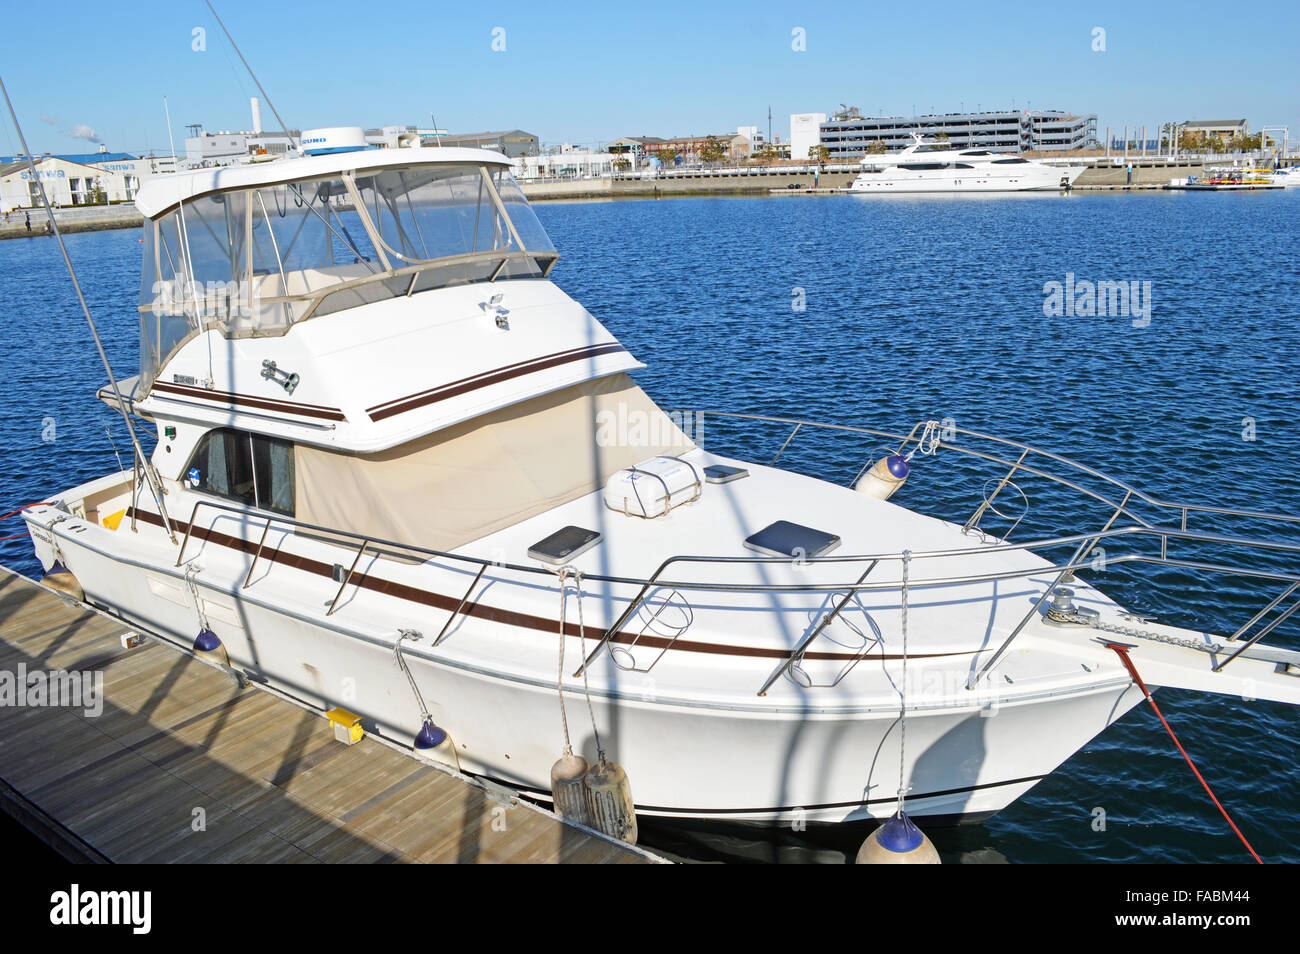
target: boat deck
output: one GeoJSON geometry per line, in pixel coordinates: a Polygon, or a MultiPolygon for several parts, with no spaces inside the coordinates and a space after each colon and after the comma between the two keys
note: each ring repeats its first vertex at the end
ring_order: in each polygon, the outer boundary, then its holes
{"type": "Polygon", "coordinates": [[[0,673],[26,671],[103,672],[102,712],[90,716],[83,706],[0,705],[0,806],[67,859],[85,862],[249,862],[636,863],[662,860],[648,852],[596,836],[510,794],[416,760],[369,737],[351,746],[337,742],[324,715],[257,687],[239,688],[232,677],[153,638],[130,650],[122,647],[123,624],[63,599],[51,591],[0,566],[0,673]]]}

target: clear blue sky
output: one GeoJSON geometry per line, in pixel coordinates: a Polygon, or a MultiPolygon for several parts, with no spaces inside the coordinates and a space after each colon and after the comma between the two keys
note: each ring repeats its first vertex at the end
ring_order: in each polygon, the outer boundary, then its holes
{"type": "MultiPolygon", "coordinates": [[[[1283,123],[1300,140],[1300,4],[1291,1],[1236,4],[1187,2],[1003,3],[994,0],[893,4],[764,2],[668,3],[606,0],[575,11],[566,3],[465,3],[213,0],[289,126],[428,124],[430,111],[452,132],[522,127],[548,142],[596,143],[622,135],[680,135],[727,132],[739,125],[765,125],[770,104],[774,131],[786,136],[790,112],[830,112],[845,102],[873,115],[1030,105],[1099,114],[1099,130],[1174,120],[1247,117],[1253,127],[1283,123]],[[1093,27],[1104,28],[1106,51],[1093,52],[1093,27]],[[792,50],[792,29],[805,30],[806,51],[792,50]],[[505,29],[505,52],[491,49],[496,26],[505,29]]],[[[201,0],[113,6],[76,0],[58,6],[57,23],[18,29],[25,7],[11,9],[1,68],[35,151],[92,151],[94,144],[73,134],[87,126],[113,150],[167,149],[161,97],[167,95],[178,141],[190,121],[215,129],[248,128],[248,97],[257,92],[201,0]],[[206,28],[206,51],[191,50],[193,28],[206,28]]],[[[6,119],[0,137],[0,153],[17,152],[17,140],[6,119]]],[[[263,103],[264,125],[275,121],[263,103]]]]}

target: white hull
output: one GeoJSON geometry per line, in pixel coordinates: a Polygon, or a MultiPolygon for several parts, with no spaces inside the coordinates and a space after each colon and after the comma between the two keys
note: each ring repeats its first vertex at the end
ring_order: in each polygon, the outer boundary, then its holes
{"type": "MultiPolygon", "coordinates": [[[[742,823],[839,822],[890,815],[895,806],[899,767],[897,703],[836,711],[833,696],[812,707],[775,707],[754,696],[748,705],[706,705],[657,699],[654,680],[605,664],[591,669],[595,720],[607,749],[628,770],[639,814],[742,823]]],[[[322,709],[343,705],[364,716],[367,728],[408,746],[421,725],[420,713],[384,635],[402,624],[435,634],[447,615],[422,606],[362,628],[323,613],[336,587],[326,581],[295,608],[262,602],[269,597],[286,603],[283,577],[279,589],[240,588],[250,557],[208,544],[201,549],[200,590],[209,624],[223,639],[232,667],[322,709]]],[[[916,816],[985,817],[1007,806],[1142,699],[1131,683],[1110,672],[1059,695],[1024,701],[972,693],[969,704],[911,711],[905,728],[908,811],[916,816]]],[[[462,770],[547,798],[551,766],[561,751],[561,734],[554,674],[507,677],[456,659],[452,651],[429,651],[428,639],[405,654],[437,724],[450,732],[462,770]]],[[[92,602],[153,633],[190,645],[199,625],[184,576],[169,560],[150,559],[165,548],[143,545],[113,554],[98,548],[116,535],[95,529],[60,536],[59,553],[92,602]]],[[[566,695],[575,748],[594,759],[595,747],[579,680],[568,679],[579,658],[578,640],[566,647],[566,695]]],[[[446,644],[517,638],[513,628],[475,620],[446,644]]],[[[542,657],[556,658],[556,635],[537,633],[542,657]]],[[[924,664],[914,659],[911,683],[924,677],[924,664]]],[[[38,552],[47,563],[53,553],[38,540],[38,552]]]]}
{"type": "Polygon", "coordinates": [[[917,135],[913,144],[900,152],[863,157],[861,172],[846,190],[855,194],[943,193],[991,193],[1066,190],[1083,173],[1084,166],[1057,166],[1019,156],[974,149],[948,149],[941,143],[928,143],[917,135]]]}
{"type": "Polygon", "coordinates": [[[878,173],[861,173],[847,190],[855,194],[944,193],[986,193],[1040,191],[1059,191],[1069,187],[1082,171],[1074,167],[1061,168],[1045,167],[1017,167],[1024,170],[1013,174],[993,173],[981,171],[975,174],[943,170],[906,172],[896,169],[887,169],[878,173]]]}

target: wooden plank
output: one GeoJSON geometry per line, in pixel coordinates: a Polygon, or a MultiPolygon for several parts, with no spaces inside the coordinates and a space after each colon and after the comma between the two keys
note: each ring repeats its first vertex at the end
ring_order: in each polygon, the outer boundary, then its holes
{"type": "Polygon", "coordinates": [[[103,674],[102,712],[90,717],[79,707],[0,706],[0,807],[69,859],[126,862],[286,862],[643,863],[653,857],[570,827],[552,814],[517,800],[503,801],[476,784],[369,739],[351,747],[336,743],[324,715],[256,687],[241,687],[231,675],[201,663],[166,642],[150,638],[133,650],[122,649],[118,637],[131,627],[68,601],[0,567],[0,669],[88,671],[103,674]]]}

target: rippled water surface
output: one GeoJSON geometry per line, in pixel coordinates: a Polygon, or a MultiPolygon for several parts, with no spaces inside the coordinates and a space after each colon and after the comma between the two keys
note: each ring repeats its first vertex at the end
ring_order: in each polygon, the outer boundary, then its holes
{"type": "MultiPolygon", "coordinates": [[[[1300,513],[1300,306],[1300,260],[1296,242],[1300,190],[1264,194],[1121,194],[987,198],[778,197],[538,204],[538,213],[563,256],[552,276],[650,366],[637,379],[662,406],[761,413],[905,431],[922,419],[951,418],[962,427],[1024,440],[1117,476],[1159,498],[1300,513]],[[1044,283],[1079,279],[1151,282],[1151,323],[1137,328],[1129,317],[1044,317],[1044,283]],[[1250,418],[1255,440],[1242,439],[1250,418]]],[[[979,825],[929,832],[947,861],[1240,861],[1247,857],[1147,707],[1136,709],[1007,810],[979,825]],[[1106,830],[1094,831],[1094,808],[1106,810],[1106,830]]],[[[0,513],[99,474],[130,457],[124,429],[91,395],[105,377],[50,238],[0,242],[0,362],[7,398],[0,406],[0,513]]],[[[1216,792],[1266,860],[1300,861],[1300,714],[1284,705],[1164,690],[1161,706],[1216,792]]],[[[1274,591],[1178,571],[1148,569],[1098,581],[1119,601],[1170,621],[1231,631],[1265,603],[1274,591]]],[[[118,373],[135,374],[139,244],[134,231],[71,235],[66,240],[118,373]]],[[[787,835],[754,839],[648,831],[646,840],[701,860],[841,861],[854,844],[787,835]]],[[[968,517],[988,472],[927,477],[924,461],[898,501],[954,520],[968,517]]],[[[873,444],[800,435],[781,460],[791,468],[848,481],[873,444]]],[[[1031,508],[1020,535],[1095,529],[1099,514],[1047,487],[1024,484],[1031,508]]],[[[706,444],[762,460],[776,453],[785,431],[706,418],[706,444]]],[[[0,562],[30,574],[40,570],[23,539],[0,541],[0,562]]],[[[0,537],[21,529],[13,519],[0,523],[0,537]]]]}

